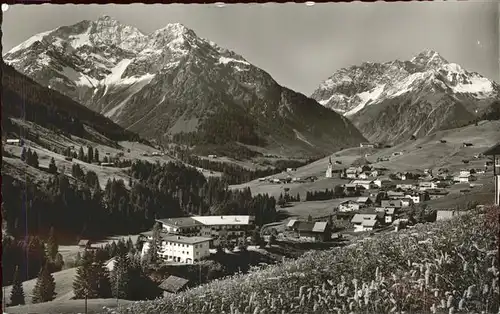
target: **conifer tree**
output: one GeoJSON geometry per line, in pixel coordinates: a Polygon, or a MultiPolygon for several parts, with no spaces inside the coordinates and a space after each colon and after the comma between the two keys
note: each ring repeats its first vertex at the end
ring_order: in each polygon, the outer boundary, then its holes
{"type": "Polygon", "coordinates": [[[47,255],[51,261],[54,261],[58,252],[58,244],[54,233],[54,229],[52,226],[50,229],[49,235],[46,246],[47,248],[47,255]]]}
{"type": "Polygon", "coordinates": [[[17,266],[13,277],[13,281],[11,293],[10,298],[11,301],[10,306],[23,305],[25,304],[25,297],[19,271],[19,267],[17,266]]]}
{"type": "Polygon", "coordinates": [[[96,275],[97,281],[97,293],[99,298],[111,298],[112,296],[111,283],[110,278],[110,274],[108,270],[104,265],[102,262],[96,261],[95,260],[94,267],[94,271],[96,275]]]}
{"type": "Polygon", "coordinates": [[[95,161],[98,162],[99,162],[99,152],[97,148],[95,148],[94,155],[94,157],[93,155],[95,161]]]}
{"type": "Polygon", "coordinates": [[[33,292],[32,302],[35,303],[47,302],[53,300],[56,294],[55,291],[55,282],[53,277],[48,268],[48,263],[45,263],[43,268],[40,270],[33,292]]]}
{"type": "Polygon", "coordinates": [[[36,168],[40,167],[39,166],[39,163],[38,156],[36,152],[37,151],[33,152],[32,157],[32,161],[31,165],[36,168]]]}
{"type": "Polygon", "coordinates": [[[54,158],[52,157],[50,161],[48,169],[49,173],[54,174],[58,173],[57,172],[57,166],[56,166],[54,158]]]}
{"type": "Polygon", "coordinates": [[[126,253],[120,253],[116,258],[113,270],[111,273],[111,288],[112,294],[114,298],[127,299],[130,293],[130,271],[128,258],[126,253]]]}
{"type": "Polygon", "coordinates": [[[87,151],[87,161],[90,163],[92,163],[94,158],[93,157],[94,150],[93,149],[91,146],[88,146],[87,151]]]}
{"type": "Polygon", "coordinates": [[[93,298],[98,298],[98,285],[97,275],[94,271],[93,262],[93,258],[89,252],[85,249],[81,260],[80,265],[77,269],[75,279],[73,283],[73,288],[74,294],[76,299],[93,298]]]}
{"type": "Polygon", "coordinates": [[[78,159],[84,161],[85,161],[85,156],[83,148],[84,147],[80,147],[78,154],[78,159]]]}
{"type": "Polygon", "coordinates": [[[27,152],[25,147],[23,147],[22,150],[20,158],[23,161],[27,161],[27,152]]]}

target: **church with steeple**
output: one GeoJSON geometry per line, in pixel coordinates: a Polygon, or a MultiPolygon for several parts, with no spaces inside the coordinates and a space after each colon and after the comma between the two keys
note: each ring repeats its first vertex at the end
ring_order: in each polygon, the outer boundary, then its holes
{"type": "Polygon", "coordinates": [[[329,159],[328,169],[327,167],[326,173],[326,177],[328,178],[332,178],[333,176],[333,165],[331,160],[331,156],[329,159]]]}

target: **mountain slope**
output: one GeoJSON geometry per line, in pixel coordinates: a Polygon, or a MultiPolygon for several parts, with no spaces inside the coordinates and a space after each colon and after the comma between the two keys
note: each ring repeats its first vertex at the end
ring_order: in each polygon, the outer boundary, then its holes
{"type": "Polygon", "coordinates": [[[110,120],[63,95],[56,91],[44,87],[2,62],[1,61],[2,77],[2,129],[3,133],[18,132],[8,118],[19,118],[36,123],[41,126],[98,142],[108,141],[139,140],[138,135],[121,127],[110,120]]]}
{"type": "Polygon", "coordinates": [[[122,24],[106,15],[95,21],[85,21],[34,36],[24,43],[14,48],[3,57],[7,62],[39,83],[57,90],[94,110],[103,114],[124,127],[145,136],[162,141],[173,139],[197,145],[220,145],[224,143],[239,143],[250,147],[265,148],[271,151],[291,155],[299,153],[308,155],[329,152],[342,147],[356,145],[365,139],[349,120],[321,106],[314,100],[281,86],[266,72],[252,65],[242,57],[199,37],[191,30],[180,24],[171,24],[150,34],[146,35],[135,28],[122,24]]]}
{"type": "Polygon", "coordinates": [[[366,63],[339,70],[324,82],[319,87],[311,96],[321,104],[338,112],[349,118],[369,140],[376,141],[398,143],[408,139],[412,136],[421,137],[437,131],[461,126],[469,124],[489,108],[495,100],[500,99],[500,86],[476,73],[466,71],[456,63],[450,63],[433,50],[426,50],[408,61],[395,61],[383,63],[366,63]]]}

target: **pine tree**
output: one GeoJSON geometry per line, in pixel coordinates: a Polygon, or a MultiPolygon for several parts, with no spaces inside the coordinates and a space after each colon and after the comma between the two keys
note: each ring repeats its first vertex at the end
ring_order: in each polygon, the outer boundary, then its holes
{"type": "Polygon", "coordinates": [[[79,266],[77,269],[75,279],[73,283],[73,288],[74,294],[76,299],[93,298],[98,298],[98,282],[94,267],[93,266],[93,258],[89,252],[85,250],[79,266]]]}
{"type": "Polygon", "coordinates": [[[21,160],[23,161],[27,161],[27,152],[25,147],[23,147],[22,150],[20,157],[21,160]]]}
{"type": "Polygon", "coordinates": [[[51,261],[54,261],[58,252],[58,244],[56,240],[53,227],[51,227],[50,230],[49,235],[46,246],[47,248],[47,255],[51,261]]]}
{"type": "Polygon", "coordinates": [[[45,263],[44,267],[40,271],[34,288],[33,293],[32,303],[36,303],[47,302],[53,300],[56,294],[55,291],[55,282],[53,277],[48,268],[48,263],[45,263]]]}
{"type": "Polygon", "coordinates": [[[93,156],[94,151],[92,147],[90,146],[88,146],[87,153],[87,159],[89,163],[92,163],[94,159],[93,156]]]}
{"type": "Polygon", "coordinates": [[[301,194],[297,193],[296,200],[298,202],[300,202],[300,195],[301,194]]]}
{"type": "Polygon", "coordinates": [[[57,166],[56,166],[54,158],[52,157],[50,161],[48,169],[49,173],[54,174],[58,173],[57,172],[57,166]]]}
{"type": "Polygon", "coordinates": [[[99,162],[99,152],[97,148],[95,148],[94,155],[94,160],[97,162],[99,162]]]}
{"type": "Polygon", "coordinates": [[[36,168],[40,167],[39,166],[39,163],[38,156],[36,152],[37,151],[33,152],[32,157],[32,163],[31,165],[36,168]]]}
{"type": "Polygon", "coordinates": [[[108,270],[104,265],[102,262],[96,261],[95,260],[94,267],[94,271],[96,275],[97,281],[97,290],[98,298],[111,298],[112,296],[111,283],[110,278],[110,274],[108,270]]]}
{"type": "Polygon", "coordinates": [[[314,221],[313,220],[312,216],[310,215],[308,215],[307,221],[310,222],[314,221]]]}
{"type": "Polygon", "coordinates": [[[59,253],[57,253],[54,260],[54,265],[57,270],[58,271],[62,270],[62,269],[64,266],[64,260],[61,254],[59,253]]]}
{"type": "Polygon", "coordinates": [[[10,306],[23,305],[25,304],[25,297],[19,271],[19,267],[17,266],[14,274],[12,288],[10,298],[11,301],[10,306]]]}
{"type": "Polygon", "coordinates": [[[78,154],[78,159],[82,161],[85,161],[85,156],[84,152],[83,147],[80,147],[78,154]]]}
{"type": "Polygon", "coordinates": [[[114,268],[111,274],[111,286],[112,296],[115,298],[124,299],[128,299],[130,292],[130,273],[129,262],[126,254],[121,253],[117,256],[115,261],[114,268]]]}

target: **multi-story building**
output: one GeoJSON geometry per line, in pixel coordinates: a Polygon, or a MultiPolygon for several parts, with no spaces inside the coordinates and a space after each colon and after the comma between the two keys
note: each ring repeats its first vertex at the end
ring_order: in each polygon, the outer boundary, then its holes
{"type": "MultiPolygon", "coordinates": [[[[211,238],[205,237],[189,237],[177,235],[173,235],[162,232],[160,237],[161,239],[161,244],[158,250],[158,255],[165,260],[180,263],[192,264],[199,261],[202,258],[210,255],[209,249],[211,238]]],[[[145,242],[142,249],[141,255],[144,256],[149,251],[151,243],[149,242],[145,242]]]]}
{"type": "Polygon", "coordinates": [[[162,219],[156,220],[162,224],[164,230],[169,233],[187,236],[210,237],[214,239],[212,243],[215,247],[220,243],[219,239],[223,237],[228,240],[238,239],[236,238],[244,237],[246,232],[253,230],[254,222],[254,217],[246,215],[233,215],[231,216],[197,216],[177,218],[162,219]]]}

